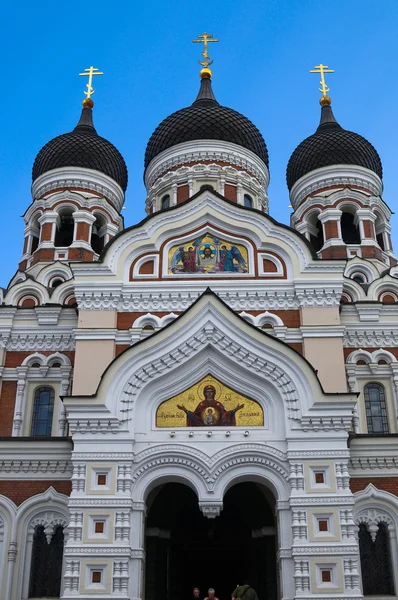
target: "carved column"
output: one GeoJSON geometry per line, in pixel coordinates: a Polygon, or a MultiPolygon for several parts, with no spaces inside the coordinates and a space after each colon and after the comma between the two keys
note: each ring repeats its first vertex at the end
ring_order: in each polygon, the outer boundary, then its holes
{"type": "Polygon", "coordinates": [[[23,416],[25,411],[26,397],[26,380],[28,368],[27,366],[21,366],[16,369],[18,374],[17,389],[16,400],[15,404],[13,426],[12,435],[17,437],[21,435],[22,431],[23,421],[23,416]]]}
{"type": "Polygon", "coordinates": [[[145,568],[145,530],[144,532],[145,524],[146,507],[145,502],[133,502],[133,510],[131,514],[131,562],[129,586],[129,598],[132,600],[141,600],[143,597],[145,568]]]}

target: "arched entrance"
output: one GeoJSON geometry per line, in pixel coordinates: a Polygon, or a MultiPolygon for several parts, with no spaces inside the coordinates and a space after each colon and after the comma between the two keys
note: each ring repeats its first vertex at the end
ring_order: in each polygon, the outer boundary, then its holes
{"type": "Polygon", "coordinates": [[[261,598],[277,600],[276,563],[275,499],[268,489],[255,483],[246,482],[237,484],[229,489],[225,495],[221,515],[210,520],[200,512],[196,495],[189,487],[176,483],[169,483],[154,489],[148,497],[147,505],[148,509],[146,527],[146,563],[145,600],[189,600],[194,586],[200,587],[202,597],[206,596],[208,587],[215,587],[217,598],[228,600],[237,584],[242,584],[245,576],[261,598]]]}

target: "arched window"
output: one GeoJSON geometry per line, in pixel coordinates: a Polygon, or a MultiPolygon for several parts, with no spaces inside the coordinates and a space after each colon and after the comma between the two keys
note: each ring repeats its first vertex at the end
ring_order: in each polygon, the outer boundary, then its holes
{"type": "Polygon", "coordinates": [[[247,207],[252,208],[253,206],[253,202],[251,196],[250,196],[247,194],[245,194],[244,197],[244,206],[247,207]]]}
{"type": "Polygon", "coordinates": [[[369,383],[364,387],[365,405],[367,424],[368,433],[381,434],[389,433],[387,413],[384,388],[381,384],[375,383],[369,383]]]}
{"type": "Polygon", "coordinates": [[[54,404],[54,390],[49,387],[40,387],[35,390],[31,435],[51,436],[54,404]]]}
{"type": "Polygon", "coordinates": [[[365,524],[360,524],[359,529],[359,543],[363,589],[364,596],[373,595],[394,595],[394,589],[392,573],[392,565],[390,547],[390,543],[387,525],[382,522],[378,524],[378,529],[374,541],[365,524]]]}
{"type": "Polygon", "coordinates": [[[317,231],[317,235],[310,235],[310,240],[312,244],[315,251],[317,251],[321,250],[324,244],[323,226],[320,220],[317,220],[315,226],[317,231]]]}
{"type": "Polygon", "coordinates": [[[342,237],[343,241],[347,244],[360,244],[361,241],[358,229],[354,222],[355,218],[351,213],[343,212],[341,218],[341,227],[342,237]]]}
{"type": "Polygon", "coordinates": [[[67,247],[71,245],[73,241],[74,233],[74,224],[73,213],[70,209],[66,212],[60,214],[60,223],[56,230],[55,239],[55,243],[54,241],[56,247],[67,247]]]}
{"type": "Polygon", "coordinates": [[[92,227],[91,240],[91,244],[92,248],[96,254],[100,254],[104,248],[105,242],[105,231],[102,229],[105,224],[105,220],[101,217],[97,217],[95,222],[93,223],[92,227]]]}
{"type": "Polygon", "coordinates": [[[161,201],[161,207],[162,209],[166,209],[170,207],[170,196],[168,195],[164,195],[161,201]]]}
{"type": "Polygon", "coordinates": [[[32,559],[31,564],[29,588],[29,598],[54,598],[60,596],[61,579],[64,539],[63,526],[57,526],[52,534],[48,534],[44,526],[37,526],[33,538],[32,559]]]}

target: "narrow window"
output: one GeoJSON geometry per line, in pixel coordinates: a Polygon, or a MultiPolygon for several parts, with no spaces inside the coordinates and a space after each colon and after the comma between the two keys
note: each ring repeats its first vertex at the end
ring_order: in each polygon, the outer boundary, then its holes
{"type": "Polygon", "coordinates": [[[168,195],[164,195],[161,201],[161,207],[162,209],[166,209],[170,207],[170,196],[168,195]]]}
{"type": "Polygon", "coordinates": [[[387,595],[394,595],[394,587],[392,573],[392,567],[390,543],[387,526],[385,523],[379,523],[375,540],[373,541],[369,532],[365,524],[361,524],[359,528],[359,543],[361,566],[363,589],[364,596],[371,596],[376,595],[380,596],[387,595]]]}
{"type": "Polygon", "coordinates": [[[385,434],[389,433],[387,413],[384,388],[381,384],[375,383],[369,383],[364,387],[365,405],[368,433],[379,434],[385,434]]]}
{"type": "Polygon", "coordinates": [[[343,241],[347,244],[360,244],[361,241],[358,229],[354,222],[355,218],[351,213],[343,213],[341,217],[341,225],[342,237],[343,241]]]}
{"type": "Polygon", "coordinates": [[[32,558],[30,575],[29,598],[45,598],[49,597],[54,598],[60,595],[64,538],[63,528],[61,525],[55,529],[53,534],[49,543],[47,541],[43,525],[36,528],[33,538],[32,558]]]}
{"type": "Polygon", "coordinates": [[[54,390],[49,387],[41,387],[36,389],[34,399],[32,424],[31,431],[31,435],[51,436],[54,404],[54,390]]]}
{"type": "Polygon", "coordinates": [[[244,197],[244,206],[250,208],[254,207],[253,206],[253,202],[251,196],[250,196],[247,194],[245,194],[244,197]]]}
{"type": "Polygon", "coordinates": [[[96,254],[100,254],[104,248],[105,242],[105,232],[103,228],[105,223],[103,219],[99,217],[97,217],[96,221],[93,223],[90,243],[92,248],[96,254]]]}
{"type": "Polygon", "coordinates": [[[318,528],[319,532],[327,532],[329,529],[328,524],[328,520],[324,519],[320,519],[319,521],[318,519],[318,528]]]}
{"type": "Polygon", "coordinates": [[[54,241],[56,247],[67,247],[71,245],[73,241],[74,233],[74,225],[73,212],[68,212],[70,213],[60,215],[60,224],[56,231],[55,238],[55,243],[54,241]]]}
{"type": "Polygon", "coordinates": [[[319,471],[314,473],[315,479],[315,483],[318,484],[324,484],[325,482],[325,478],[324,473],[323,471],[319,471]]]}

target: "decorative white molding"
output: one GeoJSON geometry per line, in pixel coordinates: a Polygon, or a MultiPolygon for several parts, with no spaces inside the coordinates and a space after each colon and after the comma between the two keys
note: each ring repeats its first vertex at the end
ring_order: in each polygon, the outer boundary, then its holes
{"type": "Polygon", "coordinates": [[[204,160],[209,161],[217,161],[240,167],[246,170],[254,175],[265,189],[268,187],[269,179],[269,173],[267,167],[259,157],[248,149],[233,143],[217,140],[196,140],[194,141],[177,144],[163,151],[152,160],[145,172],[145,185],[148,191],[154,185],[155,181],[161,177],[169,170],[187,163],[199,163],[204,160]]]}
{"type": "Polygon", "coordinates": [[[39,199],[49,192],[65,188],[69,189],[73,188],[90,190],[110,200],[119,212],[123,206],[124,198],[124,193],[120,186],[113,179],[99,171],[86,168],[70,167],[62,167],[62,168],[50,170],[38,177],[32,184],[32,197],[34,200],[39,199]]]}
{"type": "MultiPolygon", "coordinates": [[[[76,290],[76,298],[80,310],[116,310],[120,312],[138,312],[144,305],[146,310],[153,312],[158,311],[183,312],[196,300],[201,296],[208,282],[201,283],[202,289],[196,293],[189,292],[183,288],[179,291],[165,291],[158,295],[148,292],[115,293],[103,291],[100,295],[94,292],[88,293],[76,290]]],[[[258,292],[258,288],[251,293],[236,289],[236,282],[234,282],[235,291],[225,291],[217,289],[217,282],[212,280],[212,287],[222,300],[233,309],[241,311],[256,310],[269,310],[298,309],[302,307],[328,307],[339,306],[341,293],[333,290],[323,289],[309,289],[296,292],[280,290],[279,294],[269,291],[258,292]]],[[[220,283],[220,287],[225,287],[220,283]]]]}
{"type": "Polygon", "coordinates": [[[294,185],[290,193],[290,200],[294,209],[297,209],[301,202],[308,196],[322,189],[334,186],[340,186],[344,188],[352,186],[366,189],[375,196],[381,196],[383,187],[382,182],[378,176],[371,170],[355,165],[334,165],[314,170],[300,178],[294,185]]]}

